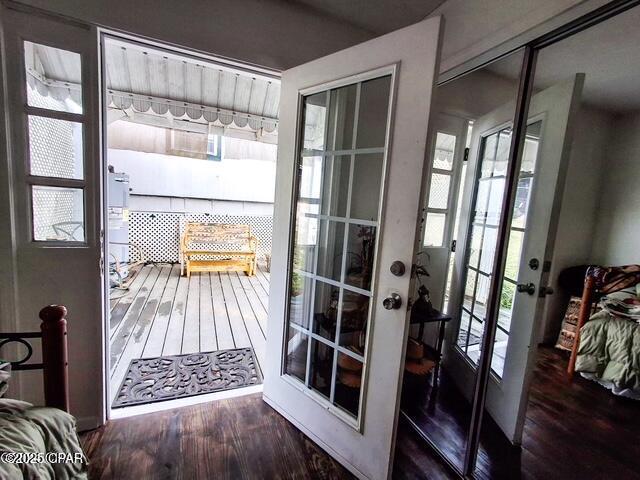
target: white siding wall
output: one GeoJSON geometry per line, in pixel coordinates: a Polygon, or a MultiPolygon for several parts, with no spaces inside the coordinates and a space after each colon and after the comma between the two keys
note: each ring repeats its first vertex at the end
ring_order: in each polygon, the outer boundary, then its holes
{"type": "Polygon", "coordinates": [[[275,162],[260,160],[230,160],[214,161],[125,150],[108,149],[108,164],[113,166],[116,172],[124,172],[130,176],[130,186],[132,195],[140,195],[160,197],[168,197],[266,203],[273,203],[275,180],[275,162]]]}

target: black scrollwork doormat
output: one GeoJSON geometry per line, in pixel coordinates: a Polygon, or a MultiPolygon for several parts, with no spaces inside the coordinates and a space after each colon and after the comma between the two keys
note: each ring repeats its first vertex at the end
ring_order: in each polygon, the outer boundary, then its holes
{"type": "Polygon", "coordinates": [[[262,379],[252,347],[235,349],[132,360],[112,406],[114,408],[143,404],[223,391],[262,383],[262,379]]]}

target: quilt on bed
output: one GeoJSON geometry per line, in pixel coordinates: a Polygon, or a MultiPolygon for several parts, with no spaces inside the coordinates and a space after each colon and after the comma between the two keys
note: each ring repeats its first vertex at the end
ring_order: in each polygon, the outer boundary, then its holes
{"type": "Polygon", "coordinates": [[[581,328],[580,341],[576,363],[576,370],[585,376],[593,379],[611,389],[614,393],[635,398],[640,398],[640,324],[634,321],[614,315],[605,310],[597,313],[581,328]]]}
{"type": "Polygon", "coordinates": [[[58,409],[43,407],[35,407],[28,403],[16,400],[0,398],[0,452],[23,452],[32,454],[32,458],[37,459],[37,454],[55,453],[59,455],[60,462],[24,463],[19,464],[0,462],[0,479],[74,480],[86,479],[87,464],[76,431],[76,423],[74,417],[58,409]],[[74,461],[65,461],[72,457],[74,461]]]}

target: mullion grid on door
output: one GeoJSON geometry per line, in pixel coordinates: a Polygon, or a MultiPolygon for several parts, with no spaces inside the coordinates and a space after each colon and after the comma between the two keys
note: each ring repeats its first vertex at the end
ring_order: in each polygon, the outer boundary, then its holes
{"type": "MultiPolygon", "coordinates": [[[[378,221],[351,219],[351,208],[356,154],[385,153],[385,147],[356,149],[356,145],[361,89],[361,83],[357,83],[354,110],[352,148],[347,150],[336,150],[332,148],[323,150],[303,150],[302,156],[321,156],[323,160],[322,164],[324,168],[327,161],[331,158],[333,169],[335,157],[349,155],[349,178],[347,190],[346,213],[344,217],[326,214],[322,214],[322,210],[317,214],[305,214],[309,218],[317,218],[319,226],[321,221],[333,221],[344,225],[340,282],[316,274],[318,257],[318,247],[314,252],[313,273],[298,269],[293,270],[298,274],[312,281],[310,305],[315,305],[316,287],[319,281],[339,288],[338,305],[336,317],[336,329],[333,342],[314,332],[314,313],[315,307],[309,309],[308,329],[292,323],[288,323],[292,328],[333,349],[332,368],[330,383],[330,393],[329,400],[332,405],[335,399],[335,386],[337,378],[337,361],[339,352],[362,363],[364,370],[365,355],[360,355],[340,345],[340,335],[342,315],[342,307],[345,290],[371,297],[371,291],[362,289],[346,284],[346,264],[348,252],[349,225],[364,225],[378,227],[378,221]]],[[[305,385],[310,388],[311,378],[311,354],[313,347],[310,340],[306,358],[305,385]]],[[[330,91],[327,91],[327,115],[325,119],[325,144],[328,136],[328,122],[330,117],[331,99],[330,91]]],[[[324,191],[324,185],[327,179],[323,174],[320,188],[321,196],[324,191]]],[[[370,308],[367,320],[367,332],[370,314],[370,308]]],[[[333,138],[335,143],[336,137],[335,132],[333,138]]],[[[322,208],[322,197],[320,203],[322,208]]]]}
{"type": "MultiPolygon", "coordinates": [[[[495,169],[499,140],[499,131],[482,139],[483,145],[481,151],[482,157],[478,163],[476,183],[474,187],[474,194],[473,207],[471,211],[470,228],[471,234],[468,238],[467,250],[469,253],[465,262],[467,271],[465,275],[463,298],[466,290],[466,279],[469,270],[474,270],[470,265],[469,260],[473,237],[473,225],[476,224],[480,229],[480,242],[478,254],[478,265],[474,282],[473,293],[471,299],[471,306],[469,311],[464,305],[464,301],[462,302],[461,309],[469,314],[469,323],[463,352],[468,358],[468,352],[470,336],[474,318],[483,324],[483,320],[474,316],[475,306],[480,273],[480,265],[484,244],[487,221],[487,211],[480,225],[475,220],[475,213],[477,206],[478,185],[481,178],[482,167],[485,157],[485,151],[487,139],[492,135],[496,135],[496,140],[493,153],[493,159],[492,170],[487,178],[493,178],[492,175],[495,169]]],[[[489,191],[487,193],[487,209],[490,197],[492,184],[490,183],[489,191]]],[[[487,279],[490,280],[490,275],[486,275],[487,279]]]]}

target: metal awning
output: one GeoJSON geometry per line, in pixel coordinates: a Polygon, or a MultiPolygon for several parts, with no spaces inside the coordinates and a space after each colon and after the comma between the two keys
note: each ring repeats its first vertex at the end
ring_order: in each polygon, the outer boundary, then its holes
{"type": "MultiPolygon", "coordinates": [[[[280,82],[275,78],[236,70],[225,65],[206,62],[192,57],[180,56],[158,49],[108,38],[105,44],[105,63],[107,98],[111,119],[120,119],[173,128],[174,120],[180,120],[181,129],[188,129],[189,122],[199,123],[196,130],[201,131],[203,123],[213,127],[230,128],[265,134],[276,134],[279,110],[280,82]]],[[[26,55],[30,83],[42,94],[48,94],[60,101],[68,98],[80,100],[80,83],[77,54],[35,45],[26,55]]]]}

